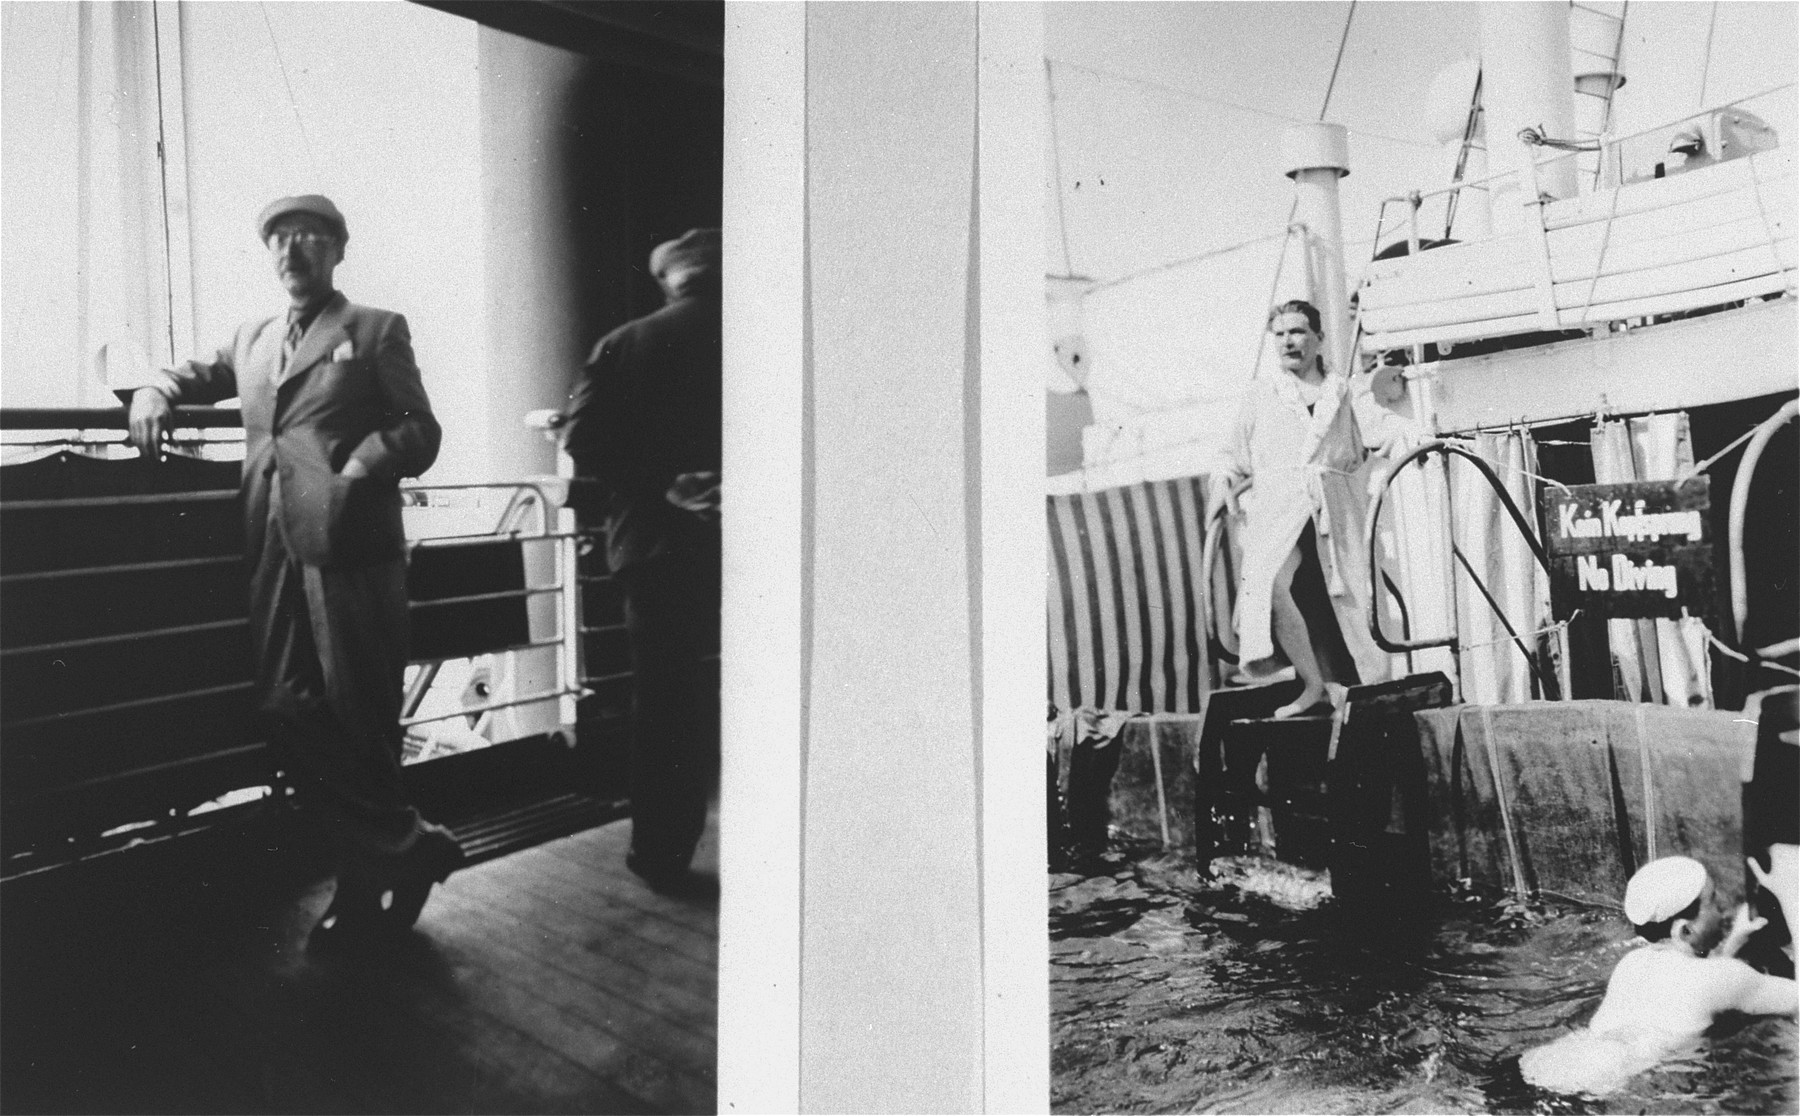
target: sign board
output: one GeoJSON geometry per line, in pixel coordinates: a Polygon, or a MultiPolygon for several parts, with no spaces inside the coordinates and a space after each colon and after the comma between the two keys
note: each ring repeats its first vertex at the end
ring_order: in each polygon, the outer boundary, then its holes
{"type": "Polygon", "coordinates": [[[1586,614],[1617,618],[1675,618],[1684,614],[1712,618],[1716,613],[1713,530],[1709,521],[1710,481],[1702,475],[1682,482],[1652,481],[1545,489],[1541,499],[1551,571],[1552,606],[1556,619],[1565,620],[1578,609],[1586,614]]]}

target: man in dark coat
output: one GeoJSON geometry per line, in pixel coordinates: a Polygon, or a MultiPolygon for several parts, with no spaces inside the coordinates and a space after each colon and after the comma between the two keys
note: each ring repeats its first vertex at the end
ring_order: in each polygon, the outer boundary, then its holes
{"type": "Polygon", "coordinates": [[[634,675],[631,783],[634,828],[627,866],[657,889],[681,886],[705,823],[717,743],[717,681],[707,667],[718,651],[720,590],[718,491],[721,458],[720,235],[717,229],[695,229],[654,249],[649,264],[668,301],[662,309],[616,328],[597,343],[572,392],[561,428],[563,447],[575,462],[577,477],[591,478],[603,492],[607,563],[623,590],[634,675]]]}
{"type": "Polygon", "coordinates": [[[421,473],[435,461],[441,437],[415,363],[406,319],[397,313],[351,304],[332,284],[349,236],[343,217],[329,198],[307,195],[280,199],[264,209],[256,224],[291,303],[284,313],[244,324],[210,360],[189,360],[131,395],[130,438],[147,456],[159,454],[175,405],[240,399],[246,443],[242,488],[251,578],[251,622],[261,709],[268,716],[272,741],[288,762],[304,798],[327,816],[335,837],[357,862],[382,873],[444,878],[462,855],[448,831],[422,820],[404,792],[400,773],[402,684],[407,658],[406,560],[398,481],[421,473]]]}

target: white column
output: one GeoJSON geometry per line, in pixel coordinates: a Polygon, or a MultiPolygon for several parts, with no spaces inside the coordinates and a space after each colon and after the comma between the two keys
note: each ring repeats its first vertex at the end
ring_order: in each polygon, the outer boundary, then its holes
{"type": "Polygon", "coordinates": [[[478,29],[482,225],[485,240],[486,354],[466,353],[455,377],[482,393],[485,403],[478,412],[484,450],[477,476],[508,479],[557,471],[554,447],[538,432],[526,429],[522,420],[527,411],[561,405],[594,337],[583,337],[575,294],[579,288],[574,236],[564,215],[572,211],[567,175],[562,166],[567,100],[584,64],[580,55],[484,27],[478,29]]]}
{"type": "Polygon", "coordinates": [[[1346,374],[1356,371],[1350,364],[1351,323],[1343,258],[1343,241],[1338,179],[1348,174],[1347,133],[1343,125],[1320,123],[1290,126],[1282,134],[1282,149],[1288,176],[1295,181],[1297,219],[1306,226],[1309,236],[1307,248],[1315,287],[1313,294],[1323,319],[1325,350],[1329,367],[1346,374]]]}
{"type": "Polygon", "coordinates": [[[974,259],[976,12],[972,4],[809,5],[807,49],[809,336],[807,441],[809,668],[805,680],[800,1106],[807,1112],[972,1111],[982,1103],[976,723],[971,499],[978,496],[969,394],[979,367],[974,259]]]}
{"type": "Polygon", "coordinates": [[[723,238],[724,324],[723,598],[721,662],[722,737],[718,1085],[720,1113],[799,1113],[800,1109],[800,1021],[803,631],[806,614],[802,513],[805,332],[805,7],[794,3],[728,4],[726,12],[723,238]]]}
{"type": "Polygon", "coordinates": [[[1043,690],[1041,165],[1041,14],[1034,5],[734,5],[728,15],[725,763],[720,1050],[721,1110],[806,1112],[1035,1110],[1047,1106],[1047,961],[1041,719],[1043,690]]]}
{"type": "Polygon", "coordinates": [[[1047,861],[1042,718],[1045,674],[1044,427],[1030,417],[1043,414],[1042,358],[1047,307],[1038,292],[1043,270],[1041,149],[1048,110],[1043,87],[1043,9],[1035,3],[983,3],[979,10],[979,224],[980,426],[980,584],[979,757],[983,956],[984,1112],[1044,1111],[1049,1094],[1047,861]]]}
{"type": "MultiPolygon", "coordinates": [[[[1568,4],[1560,0],[1527,0],[1515,3],[1483,2],[1481,11],[1482,91],[1491,173],[1516,172],[1511,178],[1497,182],[1491,196],[1494,228],[1500,233],[1521,228],[1524,206],[1535,200],[1526,191],[1531,164],[1539,149],[1518,140],[1518,133],[1527,126],[1559,140],[1575,138],[1568,4]]],[[[1573,154],[1542,162],[1536,170],[1538,190],[1555,198],[1573,197],[1577,190],[1577,165],[1573,154]]]]}

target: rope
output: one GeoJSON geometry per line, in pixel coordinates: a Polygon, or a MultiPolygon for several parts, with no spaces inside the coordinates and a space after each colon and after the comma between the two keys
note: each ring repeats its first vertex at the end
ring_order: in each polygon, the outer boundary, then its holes
{"type": "Polygon", "coordinates": [[[1533,700],[1542,696],[1543,685],[1539,666],[1523,639],[1517,633],[1501,605],[1479,576],[1462,550],[1452,541],[1451,546],[1452,555],[1460,562],[1471,581],[1480,592],[1496,618],[1507,631],[1509,640],[1514,643],[1525,659],[1530,677],[1533,700]]]}
{"type": "MultiPolygon", "coordinates": [[[[1461,184],[1467,171],[1468,160],[1480,122],[1482,107],[1483,73],[1478,69],[1467,115],[1457,161],[1453,176],[1453,183],[1461,184]]],[[[1446,205],[1444,239],[1450,239],[1454,228],[1454,218],[1460,197],[1460,189],[1449,194],[1446,205]]]]}
{"type": "MultiPolygon", "coordinates": [[[[1630,4],[1630,0],[1623,0],[1618,18],[1618,26],[1613,47],[1611,62],[1614,76],[1623,72],[1622,57],[1630,4]]],[[[1612,126],[1614,108],[1618,84],[1609,82],[1601,120],[1600,140],[1603,144],[1612,126]]],[[[1594,188],[1599,188],[1606,160],[1603,156],[1595,162],[1594,188]]],[[[1622,173],[1614,176],[1622,179],[1622,173]]]]}
{"type": "Polygon", "coordinates": [[[1598,141],[1574,141],[1550,137],[1534,127],[1527,126],[1517,133],[1519,140],[1529,145],[1549,147],[1572,152],[1597,152],[1601,149],[1598,141]]]}
{"type": "MultiPolygon", "coordinates": [[[[1054,59],[1055,64],[1069,70],[1078,71],[1124,84],[1140,86],[1179,98],[1209,104],[1288,123],[1311,123],[1307,119],[1235,102],[1160,83],[1062,59],[1054,59]]],[[[1437,150],[1437,145],[1415,139],[1359,127],[1347,128],[1351,134],[1424,150],[1437,150]]]]}
{"type": "Polygon", "coordinates": [[[1761,424],[1757,424],[1710,457],[1681,474],[1677,480],[1677,484],[1705,472],[1714,464],[1726,455],[1754,437],[1761,424]]]}
{"type": "Polygon", "coordinates": [[[1762,659],[1752,660],[1749,656],[1730,647],[1718,639],[1709,629],[1707,634],[1710,645],[1720,653],[1742,663],[1755,665],[1763,668],[1792,674],[1800,678],[1800,670],[1778,663],[1762,659]]]}
{"type": "MultiPolygon", "coordinates": [[[[1286,245],[1278,259],[1266,304],[1272,307],[1275,303],[1287,257],[1286,245]]],[[[1259,331],[1257,348],[1252,361],[1249,379],[1254,379],[1269,335],[1267,327],[1259,331]]],[[[1290,210],[1281,235],[1285,238],[1291,236],[1294,230],[1294,221],[1298,207],[1298,194],[1290,201],[1290,210]]]]}
{"type": "MultiPolygon", "coordinates": [[[[1606,251],[1610,243],[1610,234],[1616,217],[1620,197],[1623,186],[1612,189],[1608,213],[1603,228],[1601,244],[1594,265],[1594,270],[1582,307],[1584,323],[1593,304],[1595,292],[1602,274],[1606,251]]],[[[1609,111],[1611,102],[1609,93],[1608,107],[1609,111]]],[[[1599,150],[1599,143],[1595,144],[1595,150],[1599,150]]]]}
{"type": "Polygon", "coordinates": [[[1165,850],[1169,848],[1171,841],[1163,767],[1160,756],[1160,735],[1153,721],[1150,725],[1149,742],[1156,784],[1162,842],[1165,850]]]}
{"type": "Polygon", "coordinates": [[[1356,8],[1356,0],[1351,0],[1347,13],[1337,52],[1319,119],[1324,121],[1347,44],[1349,32],[1356,8]]]}
{"type": "Polygon", "coordinates": [[[1484,745],[1495,790],[1495,798],[1500,810],[1516,897],[1523,901],[1528,895],[1528,890],[1521,866],[1517,839],[1506,792],[1503,783],[1495,743],[1496,739],[1492,722],[1492,706],[1484,705],[1477,706],[1484,733],[1484,745]]]}
{"type": "Polygon", "coordinates": [[[1639,704],[1633,709],[1637,736],[1644,804],[1646,849],[1646,863],[1657,859],[1657,810],[1655,786],[1651,771],[1649,742],[1646,730],[1646,705],[1639,704]]]}
{"type": "Polygon", "coordinates": [[[1063,195],[1063,178],[1060,157],[1060,147],[1056,124],[1056,98],[1050,60],[1045,58],[1045,67],[1047,98],[1049,103],[1049,130],[1052,143],[1053,171],[1055,178],[1058,223],[1061,236],[1065,266],[1064,275],[1073,275],[1063,195]]]}
{"type": "Polygon", "coordinates": [[[1786,274],[1794,269],[1782,267],[1777,244],[1778,237],[1772,224],[1762,188],[1763,182],[1758,169],[1759,165],[1757,160],[1751,158],[1748,162],[1752,179],[1754,195],[1757,202],[1758,212],[1762,220],[1776,274],[1786,274]]]}
{"type": "MultiPolygon", "coordinates": [[[[1321,107],[1319,120],[1323,121],[1328,112],[1345,49],[1356,6],[1356,0],[1351,0],[1338,48],[1332,71],[1321,107]]],[[[1266,303],[1271,306],[1275,304],[1287,256],[1285,248],[1278,262],[1266,303]]],[[[1284,225],[1283,236],[1291,236],[1294,230],[1294,220],[1298,210],[1298,194],[1290,201],[1290,210],[1284,225]]],[[[1268,329],[1260,331],[1257,349],[1251,371],[1252,379],[1261,360],[1268,336],[1268,329]]],[[[1303,239],[1303,252],[1306,245],[1303,239]]]]}
{"type": "Polygon", "coordinates": [[[268,13],[268,4],[265,2],[260,5],[271,46],[286,89],[290,106],[293,110],[314,178],[319,177],[319,166],[298,108],[297,99],[294,94],[289,76],[280,52],[268,13]]]}
{"type": "MultiPolygon", "coordinates": [[[[1492,461],[1483,456],[1483,460],[1488,460],[1489,464],[1501,467],[1530,479],[1564,491],[1569,491],[1569,486],[1557,480],[1534,473],[1524,468],[1505,461],[1492,461]]],[[[1447,443],[1458,445],[1476,453],[1478,444],[1474,439],[1447,436],[1439,439],[1447,443]]],[[[1579,443],[1538,443],[1549,444],[1587,445],[1587,442],[1579,443]]]]}
{"type": "MultiPolygon", "coordinates": [[[[1566,620],[1557,622],[1542,628],[1524,633],[1516,638],[1522,640],[1529,639],[1566,630],[1580,614],[1582,610],[1578,609],[1566,620]]],[[[1510,636],[1473,644],[1459,644],[1458,650],[1463,652],[1515,642],[1515,637],[1510,636]]]]}
{"type": "MultiPolygon", "coordinates": [[[[168,163],[159,9],[153,3],[150,8],[155,57],[155,73],[157,100],[157,155],[161,217],[164,291],[167,315],[166,334],[170,365],[178,359],[175,332],[176,325],[175,284],[168,192],[168,163]]],[[[186,174],[186,166],[179,169],[186,174]]]]}
{"type": "MultiPolygon", "coordinates": [[[[1186,266],[1231,253],[1263,243],[1286,237],[1293,231],[1291,227],[1279,232],[1209,250],[1199,254],[1152,266],[1115,278],[1093,284],[1086,289],[1088,293],[1110,288],[1145,276],[1186,266]]],[[[1067,249],[1065,232],[1065,254],[1067,249]]]]}
{"type": "Polygon", "coordinates": [[[1716,22],[1718,4],[1716,0],[1710,8],[1709,23],[1703,57],[1702,80],[1700,84],[1699,101],[1696,109],[1704,109],[1706,102],[1706,93],[1710,72],[1711,50],[1716,22]]]}

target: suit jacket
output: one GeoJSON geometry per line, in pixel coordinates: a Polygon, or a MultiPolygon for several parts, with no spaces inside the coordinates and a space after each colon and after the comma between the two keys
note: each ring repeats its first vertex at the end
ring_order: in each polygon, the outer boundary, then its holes
{"type": "Polygon", "coordinates": [[[290,552],[303,563],[319,566],[365,566],[401,557],[405,551],[398,481],[424,472],[434,462],[442,438],[414,360],[407,323],[401,314],[350,304],[341,293],[334,293],[317,315],[280,378],[275,378],[287,324],[285,313],[242,325],[211,362],[189,361],[165,374],[161,389],[177,403],[208,403],[239,397],[247,443],[242,478],[247,535],[254,562],[269,515],[278,516],[290,552]],[[370,476],[347,480],[340,472],[351,457],[363,462],[370,476]]]}
{"type": "Polygon", "coordinates": [[[625,324],[599,340],[564,409],[563,448],[572,456],[578,475],[597,479],[605,491],[608,568],[617,571],[659,555],[685,549],[718,547],[719,528],[672,504],[666,494],[682,473],[719,471],[721,459],[721,302],[716,292],[678,297],[656,312],[625,324]]]}

